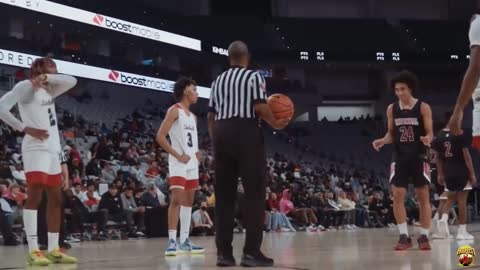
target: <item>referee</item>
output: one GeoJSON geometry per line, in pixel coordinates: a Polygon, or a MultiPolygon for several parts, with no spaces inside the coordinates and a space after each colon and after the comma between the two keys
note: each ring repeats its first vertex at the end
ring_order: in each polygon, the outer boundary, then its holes
{"type": "Polygon", "coordinates": [[[241,178],[245,192],[243,210],[244,223],[246,230],[246,238],[241,265],[249,267],[267,267],[273,265],[273,260],[267,257],[260,251],[263,235],[265,189],[266,191],[266,162],[264,145],[263,132],[259,124],[259,117],[276,129],[281,129],[288,125],[289,120],[276,120],[266,103],[267,98],[265,81],[259,73],[246,69],[249,65],[250,57],[246,44],[240,41],[234,41],[228,48],[230,68],[217,77],[213,84],[209,103],[208,126],[210,135],[213,141],[215,164],[215,196],[216,200],[215,215],[215,220],[217,255],[217,266],[236,266],[232,245],[234,221],[234,209],[236,201],[238,178],[241,178]]]}

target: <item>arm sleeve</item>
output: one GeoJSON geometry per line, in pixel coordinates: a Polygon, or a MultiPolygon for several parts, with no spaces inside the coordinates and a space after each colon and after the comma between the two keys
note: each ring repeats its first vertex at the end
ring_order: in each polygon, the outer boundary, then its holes
{"type": "Polygon", "coordinates": [[[212,84],[211,89],[209,103],[209,109],[208,107],[209,112],[217,113],[216,112],[216,104],[214,99],[215,99],[214,91],[216,82],[214,81],[212,84]]]}
{"type": "Polygon", "coordinates": [[[13,107],[18,103],[25,101],[29,95],[29,94],[33,93],[32,83],[29,81],[22,81],[16,85],[13,89],[4,95],[0,99],[0,119],[4,121],[8,125],[13,128],[19,131],[23,131],[25,129],[25,125],[10,112],[13,107]]]}
{"type": "Polygon", "coordinates": [[[57,74],[47,74],[47,80],[49,84],[48,91],[54,98],[64,93],[72,88],[76,85],[77,81],[75,78],[69,75],[57,74]]]}
{"type": "Polygon", "coordinates": [[[249,84],[250,89],[252,92],[253,102],[256,103],[266,103],[267,97],[266,89],[266,85],[265,81],[263,77],[260,73],[256,72],[254,73],[253,73],[250,79],[249,84]]]}
{"type": "Polygon", "coordinates": [[[480,16],[476,15],[474,16],[476,16],[471,23],[469,33],[470,47],[476,45],[480,45],[480,16]]]}

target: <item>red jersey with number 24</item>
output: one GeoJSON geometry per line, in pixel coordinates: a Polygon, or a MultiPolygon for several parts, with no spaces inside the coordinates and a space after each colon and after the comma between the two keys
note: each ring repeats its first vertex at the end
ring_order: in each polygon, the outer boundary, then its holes
{"type": "Polygon", "coordinates": [[[419,99],[411,109],[403,109],[399,101],[393,104],[394,132],[394,160],[405,159],[425,159],[426,157],[427,148],[420,139],[420,137],[426,134],[424,126],[423,117],[421,113],[421,101],[419,99]]]}

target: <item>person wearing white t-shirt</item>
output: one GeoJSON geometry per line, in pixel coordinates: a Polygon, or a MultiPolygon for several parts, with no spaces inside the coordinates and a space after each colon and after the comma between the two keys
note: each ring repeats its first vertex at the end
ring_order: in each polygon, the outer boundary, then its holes
{"type": "Polygon", "coordinates": [[[456,102],[454,110],[449,122],[450,131],[455,135],[460,135],[464,109],[470,100],[472,98],[474,107],[473,112],[473,123],[472,130],[473,140],[472,145],[475,149],[480,150],[480,86],[479,82],[480,76],[480,15],[476,14],[472,16],[469,33],[470,47],[470,61],[462,83],[461,89],[456,102]]]}
{"type": "Polygon", "coordinates": [[[0,98],[0,119],[16,130],[25,133],[22,144],[22,156],[28,191],[28,197],[23,214],[24,225],[30,253],[27,257],[27,263],[36,266],[44,266],[54,263],[76,263],[77,259],[67,255],[58,248],[61,219],[62,189],[61,148],[54,99],[74,87],[77,81],[73,76],[57,74],[57,68],[55,62],[49,58],[38,58],[31,64],[30,75],[31,79],[22,81],[16,84],[13,89],[0,98]],[[37,222],[38,208],[45,190],[48,197],[47,213],[48,233],[48,251],[45,257],[39,250],[37,238],[37,222]],[[17,104],[21,119],[17,119],[10,111],[17,104]]]}

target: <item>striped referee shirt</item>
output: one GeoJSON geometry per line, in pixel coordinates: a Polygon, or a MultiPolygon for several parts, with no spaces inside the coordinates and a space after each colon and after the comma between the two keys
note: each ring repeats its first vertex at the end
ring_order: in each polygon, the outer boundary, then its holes
{"type": "Polygon", "coordinates": [[[216,120],[221,120],[233,118],[257,118],[254,108],[254,104],[261,103],[265,103],[267,98],[266,87],[265,81],[263,77],[260,73],[237,66],[232,66],[232,67],[218,76],[216,80],[212,83],[210,100],[209,101],[209,111],[216,113],[216,120]]]}

